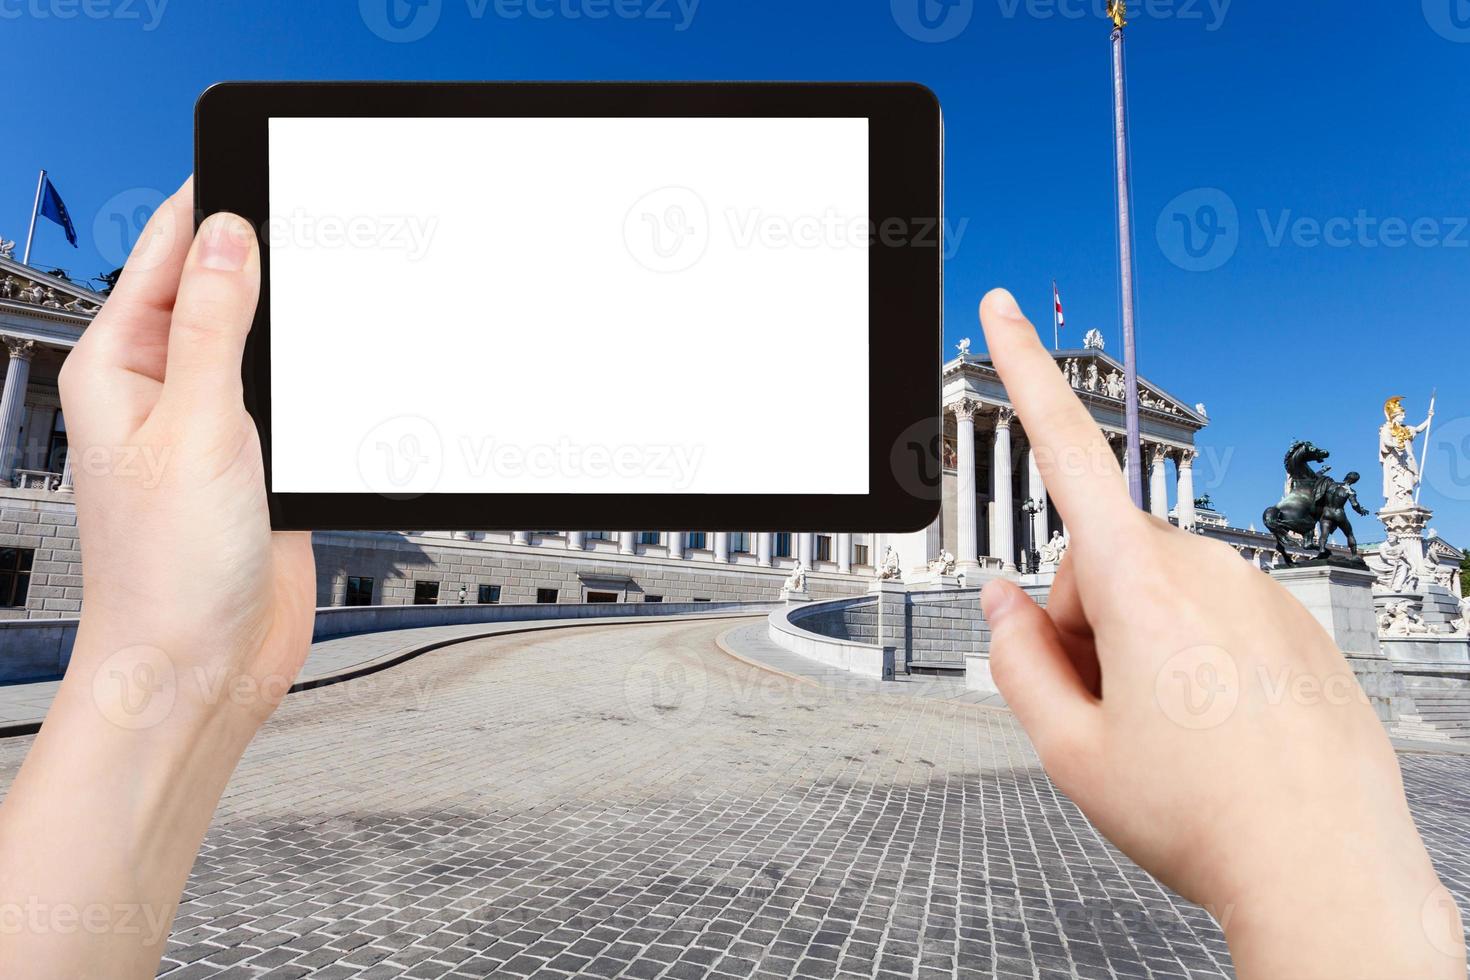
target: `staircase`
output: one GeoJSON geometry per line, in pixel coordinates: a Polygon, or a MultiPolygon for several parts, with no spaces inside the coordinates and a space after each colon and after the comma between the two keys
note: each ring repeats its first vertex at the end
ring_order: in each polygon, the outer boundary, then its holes
{"type": "Polygon", "coordinates": [[[1403,712],[1394,728],[1394,734],[1413,739],[1470,744],[1470,688],[1415,689],[1409,692],[1413,706],[1410,710],[1403,712]]]}

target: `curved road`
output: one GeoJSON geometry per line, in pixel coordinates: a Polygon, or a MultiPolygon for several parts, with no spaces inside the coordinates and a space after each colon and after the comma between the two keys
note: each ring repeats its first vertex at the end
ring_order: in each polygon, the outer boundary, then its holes
{"type": "MultiPolygon", "coordinates": [[[[1008,713],[910,698],[879,697],[797,684],[727,657],[714,642],[730,621],[584,628],[470,642],[441,650],[369,678],[292,696],[253,745],[230,784],[189,884],[163,966],[166,977],[748,977],[1203,977],[1231,975],[1222,937],[1205,913],[1174,898],[1099,838],[1042,774],[1028,742],[1008,713]]],[[[1422,827],[1453,875],[1464,881],[1469,761],[1462,756],[1404,757],[1406,776],[1422,827]]],[[[8,784],[31,739],[0,743],[0,777],[8,784]]]]}

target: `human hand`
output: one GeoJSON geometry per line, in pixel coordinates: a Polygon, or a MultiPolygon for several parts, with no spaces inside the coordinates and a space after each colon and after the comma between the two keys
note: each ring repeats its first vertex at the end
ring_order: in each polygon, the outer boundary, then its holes
{"type": "Polygon", "coordinates": [[[153,976],[184,882],[224,786],[251,738],[291,686],[309,648],[314,612],[314,573],[309,534],[272,534],[267,511],[260,444],[242,401],[241,356],[258,297],[260,262],[254,231],[237,217],[216,214],[193,236],[192,185],[188,183],[153,215],[111,297],[64,364],[60,386],[68,432],[82,554],[85,604],[70,664],[46,720],[0,811],[0,907],[101,911],[128,917],[101,929],[8,932],[0,950],[0,976],[153,976]]]}
{"type": "Polygon", "coordinates": [[[1457,909],[1435,873],[1409,812],[1396,757],[1349,664],[1311,614],[1278,584],[1221,543],[1180,531],[1133,507],[1119,467],[1097,425],[1066,384],[1009,293],[997,289],[980,306],[988,348],[1036,451],[1042,477],[1073,539],[1043,610],[1008,580],[989,582],[982,598],[991,629],[991,663],[994,679],[1033,741],[1047,771],[1106,837],[1167,885],[1210,910],[1225,930],[1240,976],[1269,978],[1465,977],[1464,943],[1457,909]]]}

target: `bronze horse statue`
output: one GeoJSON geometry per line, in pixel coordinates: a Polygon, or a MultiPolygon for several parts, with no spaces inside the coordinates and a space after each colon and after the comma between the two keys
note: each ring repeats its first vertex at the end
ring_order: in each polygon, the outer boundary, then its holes
{"type": "MultiPolygon", "coordinates": [[[[1263,516],[1265,526],[1274,536],[1283,562],[1288,565],[1293,564],[1285,535],[1288,531],[1300,534],[1309,545],[1313,542],[1328,504],[1328,494],[1335,484],[1328,474],[1330,467],[1314,470],[1311,464],[1326,461],[1331,454],[1307,441],[1298,441],[1287,451],[1284,462],[1289,478],[1286,493],[1278,505],[1266,509],[1263,516]]],[[[1332,555],[1326,539],[1320,541],[1321,551],[1317,557],[1326,559],[1332,555]]]]}

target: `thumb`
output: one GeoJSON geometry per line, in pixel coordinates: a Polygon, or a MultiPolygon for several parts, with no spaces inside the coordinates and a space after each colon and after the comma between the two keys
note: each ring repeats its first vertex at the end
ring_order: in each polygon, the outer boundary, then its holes
{"type": "Polygon", "coordinates": [[[241,360],[259,296],[260,258],[255,232],[241,217],[226,213],[210,215],[199,230],[185,262],[170,325],[162,404],[189,414],[211,414],[239,408],[242,402],[241,360]]]}
{"type": "Polygon", "coordinates": [[[1044,765],[1056,776],[1056,768],[1070,769],[1096,746],[1101,719],[1099,701],[1088,691],[1073,664],[1050,617],[1020,587],[1002,578],[987,583],[982,595],[983,610],[990,629],[990,664],[995,683],[1035,745],[1044,765]]]}

